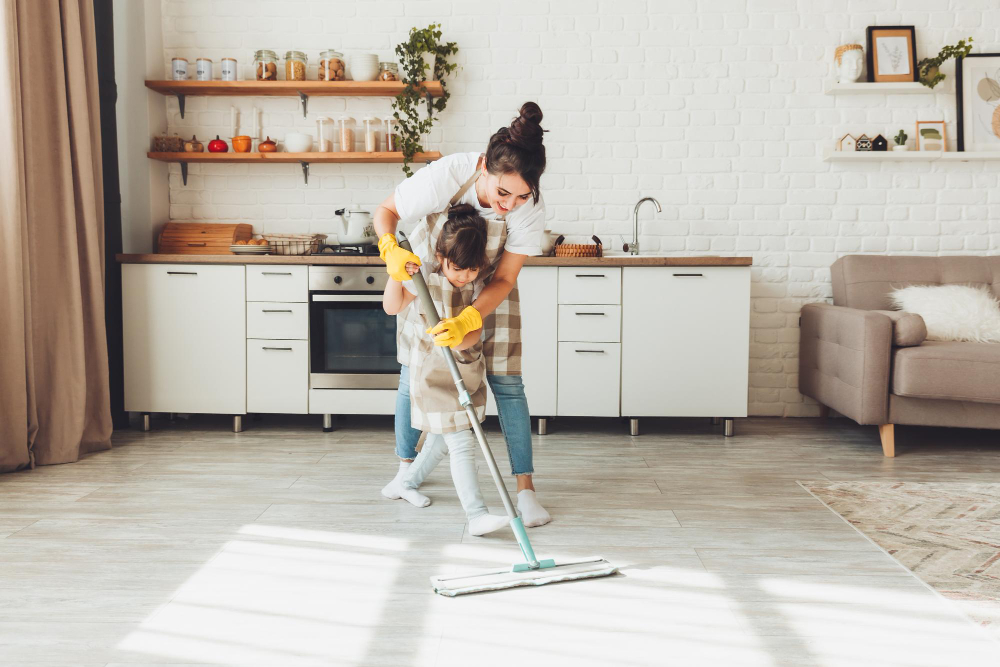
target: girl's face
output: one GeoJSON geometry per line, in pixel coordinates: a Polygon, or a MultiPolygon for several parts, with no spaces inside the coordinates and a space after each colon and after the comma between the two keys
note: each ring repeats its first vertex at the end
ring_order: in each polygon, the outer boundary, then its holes
{"type": "Polygon", "coordinates": [[[484,171],[483,177],[485,181],[485,193],[489,205],[498,216],[503,216],[531,199],[531,190],[519,174],[514,173],[506,174],[494,174],[484,171]]]}
{"type": "Polygon", "coordinates": [[[454,287],[461,287],[475,280],[479,273],[479,269],[465,269],[457,268],[448,260],[438,253],[437,259],[443,274],[454,287]]]}

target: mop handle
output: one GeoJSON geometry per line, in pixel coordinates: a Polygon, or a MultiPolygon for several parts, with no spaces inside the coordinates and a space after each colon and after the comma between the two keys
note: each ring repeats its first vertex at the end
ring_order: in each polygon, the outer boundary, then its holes
{"type": "MultiPolygon", "coordinates": [[[[450,348],[445,345],[438,347],[444,356],[458,391],[460,403],[466,410],[501,498],[510,519],[517,519],[517,514],[487,441],[469,394],[450,348]]],[[[441,321],[427,287],[421,269],[411,276],[427,322],[433,327],[441,321]]],[[[396,235],[399,246],[412,253],[412,248],[405,234],[399,230],[396,235]]]]}

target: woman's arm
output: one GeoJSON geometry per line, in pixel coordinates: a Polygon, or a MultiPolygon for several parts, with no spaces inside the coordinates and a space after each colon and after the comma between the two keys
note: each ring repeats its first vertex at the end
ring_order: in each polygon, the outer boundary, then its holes
{"type": "Polygon", "coordinates": [[[393,192],[377,207],[373,219],[377,238],[381,238],[385,233],[395,234],[400,217],[395,202],[395,196],[393,192]]]}
{"type": "Polygon", "coordinates": [[[452,349],[459,351],[464,350],[478,343],[481,337],[482,332],[482,328],[481,328],[467,334],[459,345],[458,345],[452,349]]]}
{"type": "Polygon", "coordinates": [[[483,318],[493,312],[507,297],[516,284],[517,277],[528,255],[504,252],[494,274],[489,283],[485,286],[473,305],[483,318]]]}

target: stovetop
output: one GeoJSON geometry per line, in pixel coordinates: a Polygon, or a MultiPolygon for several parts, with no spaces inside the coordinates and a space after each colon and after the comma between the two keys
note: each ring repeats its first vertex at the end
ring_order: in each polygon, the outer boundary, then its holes
{"type": "Polygon", "coordinates": [[[358,256],[378,256],[379,252],[378,248],[375,244],[357,245],[333,245],[321,244],[316,251],[310,254],[317,255],[358,256]]]}

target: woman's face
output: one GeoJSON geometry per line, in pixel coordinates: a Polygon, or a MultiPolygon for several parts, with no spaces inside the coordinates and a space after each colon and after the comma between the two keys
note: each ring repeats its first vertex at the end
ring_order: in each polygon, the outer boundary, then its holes
{"type": "Polygon", "coordinates": [[[531,191],[529,187],[519,174],[514,173],[504,174],[494,174],[484,171],[485,185],[485,192],[488,204],[498,216],[503,216],[531,199],[531,191]]]}
{"type": "Polygon", "coordinates": [[[446,258],[437,253],[437,259],[442,272],[448,281],[456,287],[461,287],[475,280],[479,273],[479,269],[467,269],[457,268],[446,258]]]}

